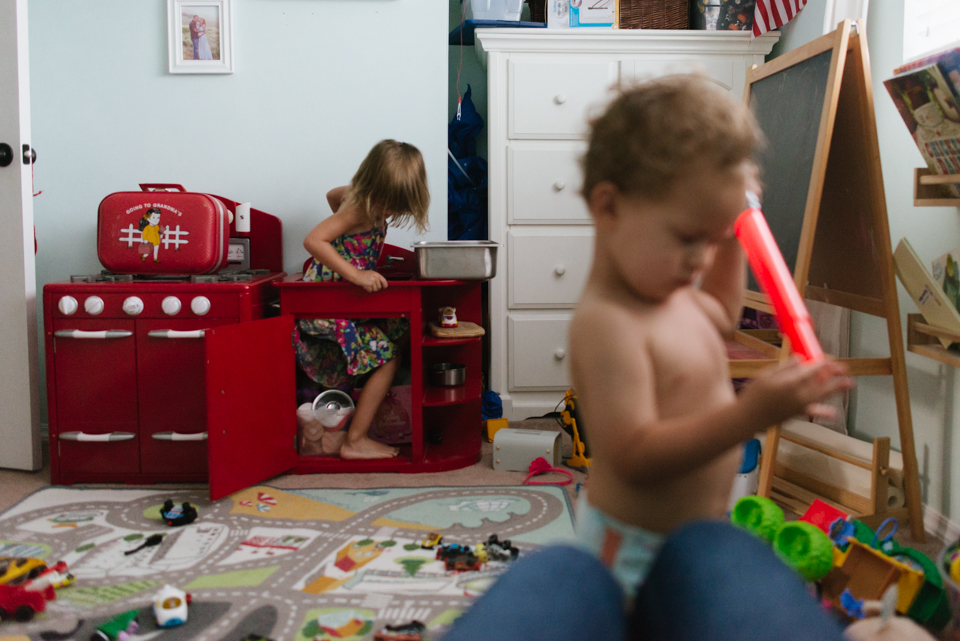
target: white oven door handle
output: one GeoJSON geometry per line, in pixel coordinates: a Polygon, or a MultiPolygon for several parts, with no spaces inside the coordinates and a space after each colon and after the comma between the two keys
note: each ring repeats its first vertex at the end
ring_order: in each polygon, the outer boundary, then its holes
{"type": "Polygon", "coordinates": [[[154,338],[165,338],[169,339],[188,338],[203,338],[205,330],[201,329],[199,330],[188,331],[166,330],[153,330],[148,332],[148,336],[154,338]]]}
{"type": "Polygon", "coordinates": [[[127,432],[113,432],[101,434],[88,434],[81,431],[75,432],[66,432],[59,435],[59,439],[64,440],[86,442],[108,442],[125,441],[134,439],[137,435],[127,432]]]}
{"type": "Polygon", "coordinates": [[[97,331],[75,330],[59,330],[54,332],[55,337],[81,339],[108,339],[123,338],[132,336],[132,332],[127,330],[101,330],[97,331]]]}
{"type": "Polygon", "coordinates": [[[207,440],[207,432],[184,434],[176,432],[159,432],[152,435],[153,439],[165,441],[203,441],[207,440]]]}

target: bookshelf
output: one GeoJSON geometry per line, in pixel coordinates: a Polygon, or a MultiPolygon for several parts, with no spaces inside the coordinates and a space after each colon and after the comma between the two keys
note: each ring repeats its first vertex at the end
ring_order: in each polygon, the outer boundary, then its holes
{"type": "Polygon", "coordinates": [[[953,174],[941,175],[932,173],[928,168],[915,168],[914,197],[914,206],[960,206],[960,197],[955,197],[945,189],[945,185],[952,184],[960,184],[960,174],[953,174]]]}
{"type": "Polygon", "coordinates": [[[946,339],[960,343],[960,333],[955,332],[931,325],[925,322],[922,314],[909,314],[907,328],[907,347],[908,351],[933,359],[945,364],[960,368],[960,351],[943,347],[939,339],[946,339]]]}

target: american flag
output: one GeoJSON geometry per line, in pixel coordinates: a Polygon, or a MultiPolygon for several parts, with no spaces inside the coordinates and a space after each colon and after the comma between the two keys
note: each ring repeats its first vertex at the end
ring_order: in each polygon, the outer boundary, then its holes
{"type": "Polygon", "coordinates": [[[805,5],[808,0],[757,0],[755,10],[753,29],[753,35],[758,36],[781,27],[792,19],[805,5]]]}

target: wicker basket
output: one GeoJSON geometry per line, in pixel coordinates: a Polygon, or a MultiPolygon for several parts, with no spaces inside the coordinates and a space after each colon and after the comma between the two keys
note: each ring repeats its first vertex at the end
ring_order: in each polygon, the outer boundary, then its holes
{"type": "Polygon", "coordinates": [[[526,0],[530,7],[530,21],[532,22],[547,23],[546,10],[546,4],[548,0],[526,0]]]}
{"type": "Polygon", "coordinates": [[[624,29],[689,29],[690,0],[619,0],[619,28],[624,29]]]}

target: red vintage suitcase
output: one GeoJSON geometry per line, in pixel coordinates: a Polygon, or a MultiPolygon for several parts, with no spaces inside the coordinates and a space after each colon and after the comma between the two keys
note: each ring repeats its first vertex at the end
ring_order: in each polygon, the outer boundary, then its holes
{"type": "Polygon", "coordinates": [[[214,273],[227,266],[230,223],[228,210],[222,201],[212,195],[187,192],[182,186],[170,184],[140,184],[141,192],[118,192],[110,194],[100,203],[98,211],[97,252],[101,263],[109,271],[126,274],[203,274],[214,273]]]}

